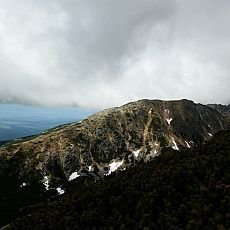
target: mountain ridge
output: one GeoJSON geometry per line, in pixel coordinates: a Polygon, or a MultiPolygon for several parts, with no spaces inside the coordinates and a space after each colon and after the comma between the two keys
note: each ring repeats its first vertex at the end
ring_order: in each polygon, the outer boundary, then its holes
{"type": "Polygon", "coordinates": [[[230,105],[214,104],[208,104],[208,106],[220,112],[225,118],[227,122],[227,128],[230,129],[230,105]]]}
{"type": "Polygon", "coordinates": [[[177,150],[184,148],[189,148],[210,139],[214,133],[227,128],[227,124],[224,116],[216,110],[207,106],[201,104],[197,104],[190,100],[185,99],[168,101],[143,99],[138,101],[128,103],[122,106],[104,110],[88,117],[80,122],[53,129],[33,139],[17,143],[9,143],[0,149],[0,154],[9,157],[20,155],[24,157],[22,170],[17,177],[21,183],[30,183],[26,172],[32,168],[39,174],[47,176],[55,181],[64,180],[68,180],[72,174],[78,172],[78,175],[83,171],[82,175],[86,175],[90,171],[93,176],[102,176],[109,173],[112,169],[112,165],[115,167],[120,164],[121,168],[129,165],[136,161],[141,160],[145,161],[160,154],[162,147],[171,147],[177,150]]]}
{"type": "Polygon", "coordinates": [[[68,187],[75,181],[86,184],[88,179],[94,181],[117,170],[118,173],[139,164],[145,165],[153,158],[166,154],[173,155],[182,152],[190,151],[198,146],[202,149],[203,144],[210,141],[217,132],[228,128],[228,121],[225,115],[218,111],[205,105],[195,103],[189,100],[176,100],[172,101],[150,100],[146,99],[128,103],[120,107],[107,109],[90,116],[85,120],[53,128],[37,136],[10,142],[0,148],[0,182],[3,186],[0,195],[0,210],[5,210],[0,225],[8,223],[17,216],[28,213],[41,207],[40,203],[64,193],[68,193],[68,187]],[[80,176],[77,181],[73,179],[80,176]]]}

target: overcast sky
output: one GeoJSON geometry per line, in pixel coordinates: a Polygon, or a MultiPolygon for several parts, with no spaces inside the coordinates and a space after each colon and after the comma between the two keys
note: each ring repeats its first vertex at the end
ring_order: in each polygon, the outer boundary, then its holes
{"type": "Polygon", "coordinates": [[[39,104],[51,106],[72,106],[95,107],[100,108],[120,105],[127,102],[143,98],[157,99],[174,99],[187,98],[203,103],[230,103],[230,25],[230,0],[224,0],[100,0],[0,0],[0,101],[6,103],[39,104]]]}

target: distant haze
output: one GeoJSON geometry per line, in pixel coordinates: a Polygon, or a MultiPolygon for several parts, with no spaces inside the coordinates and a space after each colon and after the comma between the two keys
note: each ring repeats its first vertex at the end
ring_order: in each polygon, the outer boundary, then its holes
{"type": "Polygon", "coordinates": [[[120,105],[129,101],[145,98],[173,99],[188,98],[203,103],[230,103],[229,89],[230,83],[230,24],[230,0],[201,0],[76,0],[42,0],[38,1],[24,0],[0,0],[0,102],[55,106],[78,106],[99,108],[120,105]]]}
{"type": "Polygon", "coordinates": [[[53,108],[39,107],[16,105],[12,104],[10,105],[4,104],[0,105],[0,141],[5,140],[10,140],[16,138],[23,137],[27,136],[41,133],[41,132],[59,125],[68,123],[73,122],[77,122],[97,111],[91,109],[67,108],[53,108]]]}

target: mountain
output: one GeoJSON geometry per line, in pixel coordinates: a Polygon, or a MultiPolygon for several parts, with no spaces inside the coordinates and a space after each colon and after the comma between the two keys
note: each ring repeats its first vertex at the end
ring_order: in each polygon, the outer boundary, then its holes
{"type": "MultiPolygon", "coordinates": [[[[188,100],[169,101],[153,100],[140,100],[115,108],[108,109],[95,114],[80,122],[62,125],[46,131],[39,135],[28,137],[8,143],[0,148],[0,182],[1,186],[0,197],[0,211],[2,211],[0,226],[7,224],[17,217],[29,214],[44,206],[44,201],[48,199],[56,199],[58,194],[68,193],[74,178],[78,177],[78,183],[87,184],[91,179],[93,183],[100,178],[106,177],[119,168],[126,171],[136,165],[147,166],[150,159],[156,159],[166,152],[170,155],[187,151],[203,144],[213,138],[214,134],[228,128],[228,120],[224,114],[208,106],[194,103],[188,100]]],[[[139,174],[146,175],[144,171],[139,174]]],[[[135,170],[130,174],[131,178],[135,170]]]]}
{"type": "Polygon", "coordinates": [[[230,105],[213,104],[208,104],[208,106],[218,111],[224,116],[227,121],[228,125],[227,123],[228,129],[230,129],[230,105]]]}
{"type": "Polygon", "coordinates": [[[215,104],[208,104],[208,106],[219,111],[220,112],[225,114],[229,114],[230,112],[230,105],[215,104]]]}
{"type": "Polygon", "coordinates": [[[167,229],[171,230],[176,229],[202,229],[206,230],[215,229],[230,229],[230,141],[230,131],[222,131],[215,134],[214,138],[210,140],[204,145],[190,149],[185,149],[179,152],[174,150],[166,149],[158,156],[148,163],[140,162],[134,167],[129,167],[124,171],[120,171],[107,177],[103,180],[95,182],[89,178],[80,178],[69,183],[66,189],[67,191],[66,195],[44,204],[39,207],[34,207],[34,212],[28,212],[22,217],[16,220],[8,226],[8,229],[34,229],[35,225],[37,229],[156,229],[160,230],[167,229]]]}
{"type": "Polygon", "coordinates": [[[205,105],[197,104],[188,100],[171,101],[151,100],[139,100],[141,101],[132,102],[120,107],[108,109],[95,114],[80,122],[58,127],[50,130],[32,139],[12,142],[0,148],[0,155],[5,157],[9,160],[20,159],[20,166],[16,165],[14,171],[17,171],[16,176],[19,182],[28,184],[32,183],[33,178],[31,171],[39,178],[42,176],[41,180],[48,178],[51,187],[80,175],[85,176],[89,174],[95,177],[102,176],[110,173],[120,166],[124,168],[134,162],[141,160],[147,161],[151,158],[159,155],[163,147],[170,147],[177,150],[191,147],[204,142],[209,139],[217,132],[227,128],[227,123],[225,117],[217,111],[205,105]]]}

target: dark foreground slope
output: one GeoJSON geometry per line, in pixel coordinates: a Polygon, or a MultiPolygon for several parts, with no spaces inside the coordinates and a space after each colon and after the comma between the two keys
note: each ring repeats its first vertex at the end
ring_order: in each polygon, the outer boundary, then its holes
{"type": "Polygon", "coordinates": [[[11,224],[11,229],[92,229],[92,227],[107,229],[111,226],[111,229],[141,229],[145,227],[152,229],[230,229],[230,131],[221,131],[215,135],[215,137],[206,144],[192,150],[186,150],[178,152],[170,149],[166,149],[158,156],[148,163],[141,162],[134,167],[127,168],[125,171],[120,171],[96,182],[86,179],[80,178],[68,184],[67,190],[67,194],[61,197],[57,200],[49,203],[41,209],[31,214],[21,218],[11,224]]]}

